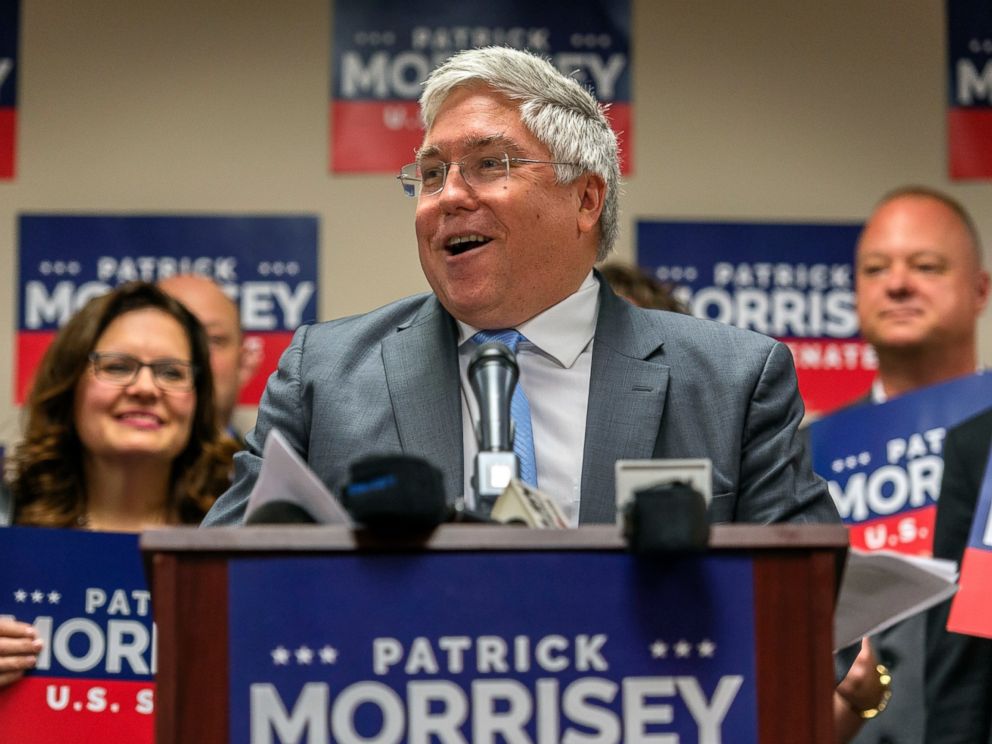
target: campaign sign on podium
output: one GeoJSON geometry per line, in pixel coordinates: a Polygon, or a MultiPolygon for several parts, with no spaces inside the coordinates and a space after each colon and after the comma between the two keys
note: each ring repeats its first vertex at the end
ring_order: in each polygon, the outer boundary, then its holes
{"type": "Polygon", "coordinates": [[[680,556],[648,561],[622,552],[607,554],[524,551],[501,553],[342,554],[331,561],[318,557],[246,558],[231,561],[228,570],[229,614],[234,619],[229,630],[230,742],[470,742],[649,741],[757,741],[753,564],[747,555],[680,556]]]}
{"type": "Polygon", "coordinates": [[[141,562],[137,535],[12,527],[0,529],[0,613],[34,625],[44,644],[36,668],[10,686],[0,689],[0,741],[22,744],[102,744],[106,742],[151,743],[154,739],[154,636],[150,597],[141,562]]]}

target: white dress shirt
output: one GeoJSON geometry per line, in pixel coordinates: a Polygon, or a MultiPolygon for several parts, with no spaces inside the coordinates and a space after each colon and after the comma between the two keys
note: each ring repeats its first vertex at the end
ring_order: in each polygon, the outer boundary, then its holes
{"type": "MultiPolygon", "coordinates": [[[[583,456],[593,343],[599,304],[599,283],[591,271],[575,293],[516,328],[524,337],[517,350],[519,381],[530,403],[539,489],[557,500],[570,524],[576,527],[578,523],[583,456]]],[[[470,340],[478,330],[458,320],[459,365],[461,377],[465,498],[468,505],[474,508],[474,492],[471,483],[478,446],[474,426],[478,418],[478,405],[467,378],[467,368],[476,347],[470,340]]]]}

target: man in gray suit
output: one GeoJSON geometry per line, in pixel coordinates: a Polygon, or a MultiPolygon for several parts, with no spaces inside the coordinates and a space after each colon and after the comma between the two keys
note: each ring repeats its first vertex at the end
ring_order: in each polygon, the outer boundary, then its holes
{"type": "Polygon", "coordinates": [[[460,52],[431,74],[420,102],[427,133],[416,159],[399,176],[407,195],[417,197],[416,228],[421,264],[433,292],[402,300],[362,316],[300,328],[269,383],[245,451],[236,456],[235,483],[208,515],[205,525],[239,523],[259,468],[263,443],[270,430],[278,428],[324,482],[336,489],[347,479],[348,464],[369,454],[401,452],[425,458],[442,469],[448,498],[464,495],[472,506],[471,467],[477,447],[472,425],[477,410],[465,375],[478,330],[514,329],[522,335],[517,352],[521,386],[530,402],[538,486],[560,502],[571,524],[614,520],[614,461],[623,458],[709,457],[713,464],[712,521],[837,521],[824,482],[813,474],[798,428],[803,413],[790,352],[781,344],[760,335],[677,314],[638,309],[617,298],[592,268],[611,251],[618,231],[619,160],[616,139],[598,103],[581,85],[530,53],[498,47],[460,52]]]}

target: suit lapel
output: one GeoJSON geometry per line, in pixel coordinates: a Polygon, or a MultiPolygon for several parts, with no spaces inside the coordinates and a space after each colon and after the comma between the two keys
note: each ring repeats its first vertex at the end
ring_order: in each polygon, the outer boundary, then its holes
{"type": "Polygon", "coordinates": [[[463,492],[463,454],[460,388],[454,322],[432,295],[409,325],[399,327],[396,332],[382,342],[382,358],[394,416],[402,449],[405,453],[423,457],[443,471],[447,499],[451,502],[463,492]]]}
{"type": "Polygon", "coordinates": [[[643,321],[644,315],[613,294],[601,277],[600,308],[594,342],[584,448],[580,511],[580,523],[609,522],[615,520],[615,462],[620,459],[648,459],[652,457],[665,404],[670,367],[650,359],[663,345],[658,324],[643,321]]]}

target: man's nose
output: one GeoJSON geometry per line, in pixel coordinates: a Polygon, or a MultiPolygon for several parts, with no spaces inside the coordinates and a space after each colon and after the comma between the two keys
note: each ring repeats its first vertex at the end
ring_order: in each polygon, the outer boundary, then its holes
{"type": "Polygon", "coordinates": [[[903,295],[912,291],[912,277],[907,267],[901,264],[895,264],[890,268],[886,277],[886,291],[893,295],[903,295]]]}
{"type": "Polygon", "coordinates": [[[475,202],[477,196],[473,187],[463,176],[461,163],[451,163],[448,167],[444,185],[438,197],[446,208],[463,206],[467,202],[475,202]]]}

